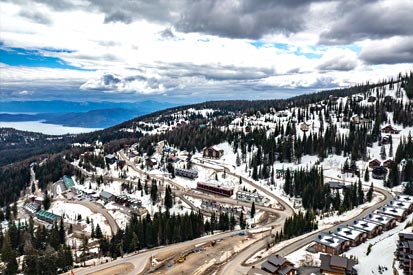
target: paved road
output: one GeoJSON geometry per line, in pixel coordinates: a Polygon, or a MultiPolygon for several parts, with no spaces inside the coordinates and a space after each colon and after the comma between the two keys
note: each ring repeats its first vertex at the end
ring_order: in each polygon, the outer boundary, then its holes
{"type": "Polygon", "coordinates": [[[86,207],[92,211],[92,212],[102,214],[106,219],[111,229],[112,235],[114,235],[118,232],[119,228],[119,227],[114,218],[109,214],[107,210],[100,205],[96,204],[92,202],[86,201],[69,200],[65,200],[65,202],[69,203],[78,204],[86,207]]]}

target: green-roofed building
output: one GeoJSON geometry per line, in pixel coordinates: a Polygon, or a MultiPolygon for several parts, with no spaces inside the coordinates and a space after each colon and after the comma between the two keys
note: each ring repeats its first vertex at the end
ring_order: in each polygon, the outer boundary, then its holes
{"type": "Polygon", "coordinates": [[[63,176],[64,186],[65,184],[66,189],[72,189],[75,185],[74,181],[73,181],[72,177],[68,176],[64,175],[66,176],[63,176]]]}
{"type": "Polygon", "coordinates": [[[36,214],[36,217],[39,219],[48,223],[53,223],[57,220],[61,218],[61,216],[57,215],[47,211],[43,210],[39,210],[36,214]]]}

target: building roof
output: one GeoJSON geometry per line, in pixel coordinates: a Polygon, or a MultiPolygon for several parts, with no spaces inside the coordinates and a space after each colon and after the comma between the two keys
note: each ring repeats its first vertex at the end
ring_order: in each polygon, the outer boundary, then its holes
{"type": "Polygon", "coordinates": [[[287,261],[286,259],[273,254],[273,255],[270,256],[267,260],[267,262],[271,263],[271,264],[276,266],[280,266],[286,262],[287,261]]]}
{"type": "Polygon", "coordinates": [[[341,182],[337,182],[331,181],[329,182],[328,183],[329,187],[335,189],[340,189],[345,187],[345,183],[341,182]]]}
{"type": "Polygon", "coordinates": [[[75,186],[75,184],[72,178],[72,177],[65,175],[64,174],[63,179],[64,183],[66,188],[70,188],[75,186]]]}
{"type": "Polygon", "coordinates": [[[61,217],[60,216],[50,212],[44,210],[40,210],[35,214],[38,216],[42,218],[43,218],[53,221],[54,221],[61,217]]]}
{"type": "Polygon", "coordinates": [[[385,214],[398,217],[402,217],[405,213],[406,210],[401,208],[389,206],[387,205],[388,206],[381,207],[378,211],[385,214]]]}
{"type": "Polygon", "coordinates": [[[110,193],[106,191],[101,191],[100,196],[106,199],[109,199],[113,197],[113,194],[110,193]]]}
{"type": "Polygon", "coordinates": [[[264,196],[259,194],[258,192],[253,192],[241,191],[237,191],[237,196],[240,195],[247,196],[251,197],[264,198],[264,196]]]}
{"type": "Polygon", "coordinates": [[[354,220],[352,225],[351,226],[359,230],[365,231],[366,232],[370,232],[374,230],[378,225],[378,224],[371,222],[359,219],[355,220],[354,220]]]}
{"type": "Polygon", "coordinates": [[[337,235],[351,240],[356,240],[359,236],[363,234],[364,233],[360,231],[355,229],[348,226],[340,226],[333,232],[337,235]]]}
{"type": "Polygon", "coordinates": [[[400,195],[396,196],[395,200],[404,202],[408,202],[413,203],[413,197],[406,195],[400,195]]]}
{"type": "Polygon", "coordinates": [[[357,264],[357,262],[353,260],[346,257],[341,256],[324,254],[320,254],[321,265],[319,269],[327,271],[334,272],[338,274],[345,274],[353,269],[353,266],[357,264]],[[344,270],[336,269],[333,267],[338,267],[346,269],[344,270]]]}
{"type": "Polygon", "coordinates": [[[341,237],[330,234],[323,232],[322,231],[315,240],[315,242],[316,242],[329,247],[334,248],[334,249],[339,247],[343,242],[347,241],[347,240],[341,237]]]}
{"type": "Polygon", "coordinates": [[[281,275],[285,275],[289,273],[287,272],[291,272],[290,271],[295,269],[294,266],[288,265],[287,265],[283,267],[278,270],[277,274],[281,275]]]}
{"type": "Polygon", "coordinates": [[[278,267],[273,265],[266,261],[267,262],[264,262],[261,266],[261,268],[268,271],[273,274],[278,270],[278,267]]]}
{"type": "Polygon", "coordinates": [[[372,213],[365,217],[366,222],[367,221],[368,221],[376,223],[382,225],[386,225],[394,219],[392,216],[389,216],[384,214],[378,213],[372,213]]]}
{"type": "Polygon", "coordinates": [[[344,257],[341,257],[336,255],[332,255],[330,259],[330,265],[337,266],[337,267],[346,268],[347,266],[348,259],[344,257]]]}
{"type": "Polygon", "coordinates": [[[112,159],[116,158],[116,156],[112,154],[108,154],[104,157],[107,159],[112,159]]]}
{"type": "Polygon", "coordinates": [[[389,206],[399,208],[404,209],[406,210],[410,208],[413,202],[405,202],[397,200],[393,200],[388,203],[389,206]]]}
{"type": "Polygon", "coordinates": [[[216,187],[221,189],[224,190],[230,191],[234,189],[233,188],[222,186],[216,184],[203,182],[199,182],[196,184],[200,184],[212,187],[216,187]]]}

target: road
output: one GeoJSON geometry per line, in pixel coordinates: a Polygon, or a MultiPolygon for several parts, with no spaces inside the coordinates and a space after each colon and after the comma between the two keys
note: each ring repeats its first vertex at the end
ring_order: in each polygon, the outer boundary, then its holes
{"type": "Polygon", "coordinates": [[[119,228],[119,227],[114,218],[109,214],[107,210],[100,205],[87,201],[67,200],[63,200],[67,203],[78,204],[86,207],[92,211],[94,213],[98,213],[103,215],[106,219],[107,220],[110,227],[111,228],[112,236],[116,234],[118,232],[119,228]]]}

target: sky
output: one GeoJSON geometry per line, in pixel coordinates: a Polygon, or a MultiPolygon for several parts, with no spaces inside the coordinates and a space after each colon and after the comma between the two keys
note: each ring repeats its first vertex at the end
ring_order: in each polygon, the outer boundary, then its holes
{"type": "Polygon", "coordinates": [[[51,100],[55,99],[77,101],[134,101],[153,100],[180,103],[188,103],[219,99],[257,99],[282,98],[329,88],[344,87],[368,81],[377,81],[413,70],[413,0],[339,0],[335,1],[311,0],[193,0],[189,1],[165,0],[2,0],[0,7],[0,100],[51,100]]]}

